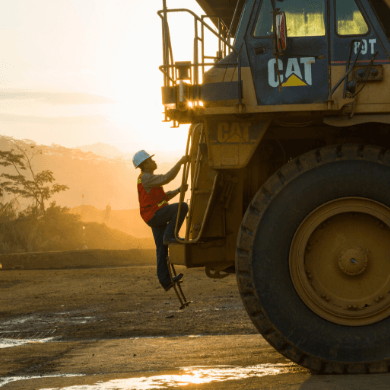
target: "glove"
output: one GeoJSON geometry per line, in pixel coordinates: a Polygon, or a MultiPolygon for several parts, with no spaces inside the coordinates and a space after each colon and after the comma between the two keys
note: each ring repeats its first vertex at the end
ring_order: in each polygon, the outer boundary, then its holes
{"type": "MultiPolygon", "coordinates": [[[[185,193],[188,189],[188,184],[185,184],[184,187],[184,191],[185,193]]],[[[181,187],[180,187],[177,189],[178,193],[182,192],[181,191],[181,187]]]]}

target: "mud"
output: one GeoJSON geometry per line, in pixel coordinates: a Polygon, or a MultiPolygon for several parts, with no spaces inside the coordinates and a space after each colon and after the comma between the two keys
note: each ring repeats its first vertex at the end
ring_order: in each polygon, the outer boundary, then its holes
{"type": "MultiPolygon", "coordinates": [[[[147,257],[143,266],[139,266],[139,257],[133,266],[130,259],[128,266],[111,268],[65,269],[23,270],[0,270],[0,353],[8,363],[0,365],[0,377],[6,377],[22,374],[34,366],[43,364],[50,355],[51,343],[42,345],[44,353],[13,354],[14,346],[24,345],[24,351],[32,348],[37,351],[38,344],[48,339],[61,342],[120,339],[143,337],[224,334],[257,334],[244,309],[238,294],[234,276],[217,281],[208,278],[201,269],[187,270],[183,267],[177,267],[177,271],[185,273],[183,289],[188,298],[194,301],[185,310],[179,310],[180,305],[173,291],[165,292],[159,284],[156,275],[156,268],[147,257]]],[[[56,268],[66,265],[56,263],[56,268]]],[[[41,267],[37,261],[36,268],[41,267]]]]}
{"type": "Polygon", "coordinates": [[[201,269],[187,270],[178,266],[178,271],[185,273],[183,289],[188,298],[193,301],[189,307],[180,311],[179,304],[173,290],[166,292],[161,288],[157,280],[155,267],[150,265],[104,269],[44,270],[6,270],[0,271],[0,338],[17,338],[54,337],[61,341],[118,338],[125,338],[151,336],[203,334],[247,334],[256,332],[245,311],[238,294],[234,276],[217,281],[209,279],[201,269]]]}
{"type": "MultiPolygon", "coordinates": [[[[171,388],[202,389],[363,389],[390,389],[390,375],[381,375],[337,377],[312,375],[309,371],[289,361],[279,354],[259,335],[250,321],[240,300],[234,276],[219,281],[210,279],[199,269],[187,270],[178,266],[178,271],[185,273],[183,290],[192,302],[188,308],[181,310],[173,291],[164,292],[158,283],[155,273],[155,266],[146,261],[144,265],[109,268],[24,270],[0,270],[0,387],[5,390],[58,389],[79,390],[122,389],[166,389],[171,388]]],[[[60,263],[55,266],[64,268],[60,263]]]]}

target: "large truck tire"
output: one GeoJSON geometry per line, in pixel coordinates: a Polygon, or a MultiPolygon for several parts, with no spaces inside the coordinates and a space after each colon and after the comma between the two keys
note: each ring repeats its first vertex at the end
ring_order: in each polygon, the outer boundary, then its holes
{"type": "Polygon", "coordinates": [[[259,190],[245,213],[237,240],[236,261],[237,282],[244,305],[253,323],[266,340],[284,356],[301,365],[319,373],[358,374],[388,372],[390,361],[390,152],[375,146],[344,145],[327,147],[312,151],[289,162],[271,177],[259,190]]]}

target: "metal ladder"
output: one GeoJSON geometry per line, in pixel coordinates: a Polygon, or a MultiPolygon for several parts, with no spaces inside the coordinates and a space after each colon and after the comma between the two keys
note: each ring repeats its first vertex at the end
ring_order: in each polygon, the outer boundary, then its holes
{"type": "MultiPolygon", "coordinates": [[[[209,190],[198,190],[197,188],[200,176],[201,165],[203,160],[203,156],[199,147],[197,153],[193,185],[191,189],[191,201],[187,219],[186,227],[185,238],[178,237],[178,218],[176,221],[175,230],[174,234],[177,241],[182,244],[194,244],[200,241],[206,222],[207,218],[210,212],[211,206],[216,190],[219,174],[218,172],[214,178],[212,188],[209,190]],[[195,194],[196,195],[202,193],[208,193],[209,197],[204,216],[197,237],[192,239],[189,239],[190,228],[193,214],[195,194]]],[[[184,189],[187,183],[189,174],[190,163],[186,163],[183,170],[182,182],[181,187],[178,210],[178,215],[180,215],[181,207],[184,200],[185,193],[184,189]]],[[[191,141],[193,137],[196,127],[190,127],[186,150],[186,156],[190,157],[194,154],[192,149],[194,146],[191,141]]],[[[202,123],[195,126],[201,126],[199,141],[199,143],[206,140],[205,132],[202,123]]]]}
{"type": "Polygon", "coordinates": [[[181,285],[182,281],[174,282],[173,279],[177,274],[173,264],[172,265],[169,261],[169,256],[167,259],[167,263],[171,281],[173,287],[181,305],[179,310],[181,310],[188,306],[193,301],[188,301],[185,296],[182,290],[181,285]]]}

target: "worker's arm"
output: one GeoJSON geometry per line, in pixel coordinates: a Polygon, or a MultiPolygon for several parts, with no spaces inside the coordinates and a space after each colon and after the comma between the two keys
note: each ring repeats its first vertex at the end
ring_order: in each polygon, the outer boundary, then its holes
{"type": "MultiPolygon", "coordinates": [[[[171,191],[167,191],[166,194],[168,198],[168,200],[170,200],[174,197],[180,193],[181,189],[181,187],[178,188],[178,189],[171,191]]],[[[186,192],[188,188],[188,184],[185,185],[185,189],[184,191],[186,192]]]]}
{"type": "Polygon", "coordinates": [[[170,171],[165,174],[154,175],[154,174],[147,172],[143,174],[141,179],[144,187],[148,194],[153,187],[159,187],[169,183],[176,177],[180,170],[181,165],[187,162],[189,157],[183,156],[179,161],[170,171]]]}

